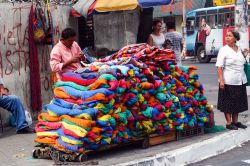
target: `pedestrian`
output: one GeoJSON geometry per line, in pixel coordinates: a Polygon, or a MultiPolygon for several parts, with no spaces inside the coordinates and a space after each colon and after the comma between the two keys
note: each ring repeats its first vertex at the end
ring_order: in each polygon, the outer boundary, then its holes
{"type": "Polygon", "coordinates": [[[80,61],[85,61],[85,57],[84,57],[80,47],[76,41],[76,33],[73,29],[69,28],[65,28],[62,32],[60,40],[53,48],[50,55],[50,64],[52,71],[56,73],[57,79],[61,79],[62,73],[69,71],[74,71],[78,68],[81,67],[80,61]]]}
{"type": "Polygon", "coordinates": [[[182,57],[182,47],[183,49],[182,37],[181,33],[177,32],[175,29],[175,28],[174,24],[172,24],[168,23],[167,26],[167,32],[164,34],[165,38],[165,45],[166,43],[165,47],[172,49],[175,53],[176,57],[176,61],[178,65],[182,65],[181,59],[182,57]]]}
{"type": "Polygon", "coordinates": [[[198,41],[200,44],[201,42],[205,49],[206,45],[206,40],[207,36],[209,36],[211,32],[211,28],[210,27],[206,22],[205,18],[202,18],[200,25],[200,30],[198,34],[198,41]]]}
{"type": "Polygon", "coordinates": [[[165,38],[163,33],[162,32],[162,22],[159,20],[154,20],[153,23],[152,33],[149,36],[147,42],[150,46],[156,46],[161,49],[163,49],[163,45],[165,41],[165,38]]]}
{"type": "Polygon", "coordinates": [[[26,122],[25,110],[23,105],[20,100],[18,96],[14,95],[10,95],[9,92],[8,88],[4,88],[4,86],[2,78],[0,76],[0,107],[1,107],[7,110],[12,114],[15,119],[16,123],[16,133],[19,134],[34,133],[34,129],[30,127],[29,126],[27,120],[26,122]]]}
{"type": "Polygon", "coordinates": [[[248,102],[246,88],[247,79],[244,70],[244,65],[246,61],[244,57],[248,55],[248,49],[241,50],[239,46],[236,45],[236,42],[240,40],[240,34],[234,30],[230,30],[226,32],[225,42],[226,40],[226,45],[222,47],[219,51],[216,64],[217,68],[218,78],[219,82],[218,103],[218,110],[223,111],[225,116],[226,122],[226,128],[232,130],[237,130],[239,127],[244,129],[248,127],[247,126],[238,121],[238,113],[248,110],[248,102]]]}

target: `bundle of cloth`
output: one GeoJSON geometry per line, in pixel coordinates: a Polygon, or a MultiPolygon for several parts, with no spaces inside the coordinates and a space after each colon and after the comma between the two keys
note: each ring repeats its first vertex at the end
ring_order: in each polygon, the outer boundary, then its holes
{"type": "Polygon", "coordinates": [[[213,111],[211,106],[204,95],[202,84],[198,81],[197,68],[194,66],[177,66],[175,62],[175,53],[171,50],[161,50],[156,47],[152,47],[146,44],[135,44],[126,46],[116,53],[92,63],[73,72],[64,73],[61,80],[55,83],[54,88],[54,97],[50,103],[44,106],[42,113],[38,117],[39,122],[36,126],[37,137],[35,139],[36,143],[50,145],[59,150],[78,152],[83,152],[87,150],[96,150],[104,145],[124,143],[149,134],[155,133],[162,134],[166,132],[177,130],[182,130],[186,127],[203,126],[212,121],[213,121],[213,111]]]}

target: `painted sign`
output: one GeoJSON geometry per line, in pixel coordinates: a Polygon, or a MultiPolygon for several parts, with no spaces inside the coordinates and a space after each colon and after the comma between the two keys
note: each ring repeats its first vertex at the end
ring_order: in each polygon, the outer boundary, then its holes
{"type": "MultiPolygon", "coordinates": [[[[228,5],[235,4],[235,0],[213,0],[213,5],[216,6],[223,6],[228,5]]],[[[250,0],[247,1],[250,2],[250,0]]]]}

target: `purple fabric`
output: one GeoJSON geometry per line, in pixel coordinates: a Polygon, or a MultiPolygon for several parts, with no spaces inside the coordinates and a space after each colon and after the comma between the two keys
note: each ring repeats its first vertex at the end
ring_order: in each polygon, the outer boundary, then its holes
{"type": "Polygon", "coordinates": [[[81,74],[73,72],[66,72],[62,74],[62,76],[73,77],[77,79],[86,80],[81,77],[81,74]]]}

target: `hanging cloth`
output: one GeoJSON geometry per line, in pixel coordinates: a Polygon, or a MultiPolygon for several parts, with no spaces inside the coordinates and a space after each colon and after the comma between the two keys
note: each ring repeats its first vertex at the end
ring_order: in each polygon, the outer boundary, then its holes
{"type": "Polygon", "coordinates": [[[48,45],[52,45],[53,48],[54,44],[54,32],[53,21],[51,13],[51,11],[49,3],[50,3],[49,0],[47,0],[46,7],[47,5],[47,13],[49,25],[49,27],[47,31],[47,35],[46,44],[48,45]]]}
{"type": "Polygon", "coordinates": [[[30,69],[30,83],[31,99],[31,103],[32,111],[37,112],[41,111],[42,102],[41,99],[41,90],[40,75],[40,71],[38,54],[38,50],[34,40],[33,25],[34,16],[34,12],[33,3],[32,3],[29,16],[28,34],[29,40],[28,38],[29,46],[29,57],[30,61],[29,65],[30,69]]]}

